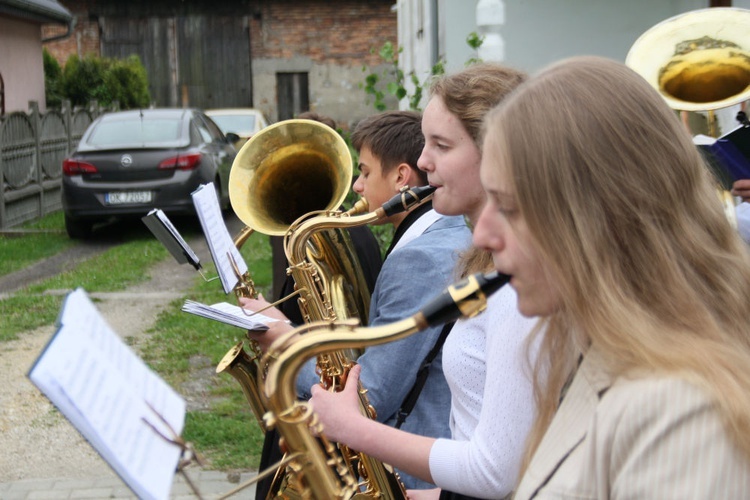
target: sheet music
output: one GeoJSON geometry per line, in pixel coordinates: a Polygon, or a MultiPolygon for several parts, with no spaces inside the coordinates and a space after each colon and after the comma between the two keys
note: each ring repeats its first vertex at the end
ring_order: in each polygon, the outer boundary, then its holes
{"type": "Polygon", "coordinates": [[[191,300],[186,300],[181,310],[186,312],[227,324],[250,330],[263,331],[268,330],[268,324],[279,320],[264,315],[260,313],[250,315],[243,313],[242,309],[238,306],[224,302],[211,305],[207,305],[191,300]]]}
{"type": "Polygon", "coordinates": [[[109,326],[82,289],[78,289],[66,298],[59,321],[60,327],[28,373],[30,380],[41,390],[133,491],[140,498],[167,499],[181,451],[179,447],[166,441],[147,424],[144,419],[166,436],[176,438],[155,412],[161,415],[179,436],[183,428],[186,406],[185,401],[135,354],[109,326]]]}
{"type": "Polygon", "coordinates": [[[246,262],[234,244],[223,219],[213,183],[209,183],[201,186],[192,193],[192,198],[206,238],[210,252],[222,282],[225,293],[230,294],[239,281],[239,277],[235,274],[228,254],[232,255],[241,275],[246,273],[248,269],[246,262]]]}
{"type": "Polygon", "coordinates": [[[142,218],[142,220],[155,236],[170,252],[179,264],[187,263],[191,264],[197,270],[201,268],[200,259],[184,239],[161,209],[153,209],[147,215],[142,218]]]}

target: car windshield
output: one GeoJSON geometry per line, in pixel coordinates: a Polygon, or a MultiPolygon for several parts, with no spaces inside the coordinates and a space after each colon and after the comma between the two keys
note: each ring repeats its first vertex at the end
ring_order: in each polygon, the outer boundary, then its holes
{"type": "Polygon", "coordinates": [[[180,140],[181,126],[181,121],[173,119],[150,119],[146,120],[137,119],[131,120],[104,121],[95,127],[87,141],[88,146],[99,147],[108,147],[134,144],[160,146],[170,145],[180,140]]]}
{"type": "Polygon", "coordinates": [[[236,133],[248,131],[252,131],[255,129],[256,115],[214,115],[210,117],[219,127],[224,133],[232,132],[236,133]]]}

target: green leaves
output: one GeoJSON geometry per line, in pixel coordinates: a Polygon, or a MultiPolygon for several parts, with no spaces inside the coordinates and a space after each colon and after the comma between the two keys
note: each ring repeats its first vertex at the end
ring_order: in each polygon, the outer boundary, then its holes
{"type": "MultiPolygon", "coordinates": [[[[396,48],[391,41],[386,41],[376,52],[388,67],[379,74],[373,71],[368,73],[369,69],[364,65],[362,71],[366,73],[364,81],[360,86],[368,96],[373,97],[373,105],[377,111],[385,111],[388,107],[385,101],[387,95],[395,97],[398,102],[404,99],[408,99],[409,110],[421,111],[421,103],[425,89],[433,78],[445,73],[445,60],[440,60],[432,66],[429,76],[422,82],[413,70],[405,75],[398,63],[398,56],[403,51],[403,47],[396,48]],[[414,90],[411,95],[406,85],[406,76],[414,90]],[[384,91],[380,89],[381,80],[386,82],[384,91]]],[[[466,43],[474,50],[478,49],[484,41],[484,37],[473,31],[466,37],[466,43]]],[[[481,60],[477,58],[470,58],[466,64],[470,64],[481,60]]],[[[376,49],[371,47],[370,54],[375,53],[376,49]]]]}
{"type": "Polygon", "coordinates": [[[75,55],[70,56],[61,71],[56,61],[45,52],[45,76],[47,100],[48,106],[59,106],[63,99],[70,99],[72,106],[85,106],[94,99],[102,106],[109,106],[116,101],[121,109],[147,107],[150,103],[150,94],[148,88],[148,80],[145,68],[137,55],[132,55],[125,59],[103,58],[93,55],[88,55],[82,58],[75,55]]]}

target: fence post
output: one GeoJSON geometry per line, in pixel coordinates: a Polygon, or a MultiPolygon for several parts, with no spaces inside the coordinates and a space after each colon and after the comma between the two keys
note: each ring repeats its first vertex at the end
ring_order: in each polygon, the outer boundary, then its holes
{"type": "Polygon", "coordinates": [[[41,145],[41,120],[38,101],[28,101],[31,124],[32,123],[34,139],[34,156],[36,179],[36,183],[39,189],[38,202],[38,210],[37,217],[40,218],[44,215],[44,197],[42,164],[41,145]]]}
{"type": "Polygon", "coordinates": [[[6,219],[5,200],[5,189],[4,166],[4,147],[5,145],[3,141],[4,133],[4,129],[7,122],[3,117],[0,117],[0,229],[4,229],[7,223],[6,219]]]}
{"type": "Polygon", "coordinates": [[[67,146],[67,151],[68,155],[72,150],[73,148],[72,141],[72,120],[71,103],[69,99],[63,99],[61,105],[61,109],[63,117],[64,125],[66,130],[67,146]]]}

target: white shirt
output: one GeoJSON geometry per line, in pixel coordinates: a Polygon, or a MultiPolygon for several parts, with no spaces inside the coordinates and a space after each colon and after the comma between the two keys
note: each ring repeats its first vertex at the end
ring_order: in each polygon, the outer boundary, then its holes
{"type": "Polygon", "coordinates": [[[516,292],[508,285],[489,298],[487,310],[477,317],[456,322],[443,347],[443,369],[452,394],[451,421],[452,440],[438,439],[431,449],[429,461],[431,474],[436,484],[446,490],[477,497],[498,498],[508,495],[517,480],[526,437],[531,427],[535,415],[531,377],[526,360],[525,340],[538,320],[523,317],[518,311],[516,292]]]}

